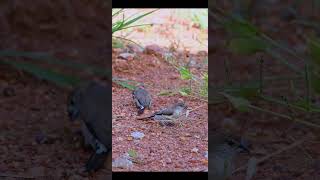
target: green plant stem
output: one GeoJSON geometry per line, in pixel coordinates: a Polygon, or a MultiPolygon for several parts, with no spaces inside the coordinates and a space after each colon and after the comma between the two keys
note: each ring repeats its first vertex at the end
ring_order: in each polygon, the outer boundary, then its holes
{"type": "Polygon", "coordinates": [[[305,66],[305,75],[306,91],[306,97],[305,97],[306,99],[308,111],[310,110],[311,101],[310,88],[309,72],[309,68],[307,63],[305,66]]]}
{"type": "Polygon", "coordinates": [[[290,107],[291,108],[297,109],[298,110],[305,111],[305,109],[295,105],[288,103],[288,104],[280,100],[264,95],[260,95],[259,97],[267,101],[278,104],[290,107]]]}
{"type": "Polygon", "coordinates": [[[277,42],[268,36],[262,33],[261,32],[260,36],[269,42],[273,45],[285,51],[289,54],[303,62],[305,62],[305,60],[299,56],[298,57],[297,53],[290,49],[281,45],[277,42]]]}
{"type": "Polygon", "coordinates": [[[275,51],[268,48],[264,51],[269,54],[274,58],[277,59],[282,63],[288,67],[295,72],[301,75],[303,75],[303,71],[302,73],[301,70],[295,66],[287,62],[289,61],[284,58],[284,57],[277,53],[275,51]]]}
{"type": "Polygon", "coordinates": [[[306,125],[310,127],[316,128],[320,128],[320,125],[315,124],[310,122],[305,121],[295,118],[293,118],[287,115],[275,112],[261,108],[253,105],[249,105],[249,108],[262,112],[266,113],[279,117],[290,120],[292,120],[299,123],[306,125]]]}
{"type": "Polygon", "coordinates": [[[141,48],[144,48],[139,44],[137,43],[132,40],[125,38],[117,36],[112,36],[112,37],[125,40],[126,41],[132,42],[133,43],[137,45],[141,48]]]}

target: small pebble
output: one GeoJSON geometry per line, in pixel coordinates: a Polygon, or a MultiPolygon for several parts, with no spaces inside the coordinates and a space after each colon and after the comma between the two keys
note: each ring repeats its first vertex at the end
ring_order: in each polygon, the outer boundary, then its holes
{"type": "Polygon", "coordinates": [[[198,148],[194,148],[190,151],[196,153],[197,153],[199,149],[198,148]]]}
{"type": "Polygon", "coordinates": [[[132,161],[127,158],[129,157],[124,157],[126,156],[115,159],[112,163],[112,167],[123,168],[128,168],[132,167],[133,163],[132,161]]]}
{"type": "Polygon", "coordinates": [[[144,133],[136,131],[134,132],[132,132],[131,135],[134,139],[142,139],[144,137],[144,133]]]}

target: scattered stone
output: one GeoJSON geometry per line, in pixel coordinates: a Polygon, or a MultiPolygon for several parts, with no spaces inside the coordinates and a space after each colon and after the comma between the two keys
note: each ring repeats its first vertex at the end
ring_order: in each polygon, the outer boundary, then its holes
{"type": "Polygon", "coordinates": [[[129,53],[122,53],[118,55],[119,60],[120,59],[129,60],[133,60],[135,56],[135,54],[129,53]]]}
{"type": "Polygon", "coordinates": [[[198,153],[199,149],[197,148],[193,148],[191,151],[191,152],[196,153],[198,153]]]}
{"type": "Polygon", "coordinates": [[[132,132],[131,135],[134,139],[142,139],[144,137],[144,133],[136,131],[134,132],[132,132]]]}
{"type": "Polygon", "coordinates": [[[153,45],[149,45],[145,47],[144,51],[146,54],[155,55],[162,55],[163,53],[163,49],[157,45],[155,44],[151,44],[153,45]]]}
{"type": "Polygon", "coordinates": [[[207,158],[208,160],[208,151],[206,151],[204,155],[206,159],[207,158]]]}
{"type": "Polygon", "coordinates": [[[126,153],[125,155],[119,158],[115,159],[112,163],[112,167],[120,168],[124,168],[128,169],[132,167],[133,166],[133,162],[130,160],[128,159],[130,158],[128,154],[126,153]]]}
{"type": "Polygon", "coordinates": [[[144,49],[141,47],[135,44],[128,44],[127,47],[130,53],[142,53],[144,49]]]}

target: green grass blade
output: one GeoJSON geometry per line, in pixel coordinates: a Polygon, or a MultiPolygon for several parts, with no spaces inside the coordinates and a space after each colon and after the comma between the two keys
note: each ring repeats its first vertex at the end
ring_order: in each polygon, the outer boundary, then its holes
{"type": "Polygon", "coordinates": [[[17,69],[22,70],[26,72],[30,73],[37,77],[41,79],[44,79],[52,82],[58,85],[59,86],[64,87],[73,86],[81,82],[81,80],[75,77],[65,75],[51,70],[45,69],[41,67],[34,65],[30,63],[13,61],[12,60],[10,61],[0,61],[0,62],[11,65],[12,66],[17,69]]]}
{"type": "Polygon", "coordinates": [[[47,53],[37,52],[27,52],[23,51],[7,50],[1,50],[0,53],[0,57],[21,57],[28,58],[39,61],[44,61],[50,64],[57,65],[62,65],[71,68],[84,70],[92,72],[97,75],[105,76],[110,77],[111,75],[111,71],[93,66],[89,66],[88,64],[77,63],[73,61],[65,59],[59,59],[49,55],[47,53]]]}

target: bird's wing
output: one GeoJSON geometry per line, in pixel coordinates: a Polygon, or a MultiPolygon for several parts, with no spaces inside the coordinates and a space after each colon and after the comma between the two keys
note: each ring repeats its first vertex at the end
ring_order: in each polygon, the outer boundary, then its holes
{"type": "Polygon", "coordinates": [[[93,136],[93,137],[99,141],[104,145],[106,149],[110,150],[112,145],[112,128],[111,121],[112,117],[104,116],[105,115],[98,112],[93,112],[93,114],[89,115],[87,119],[85,122],[87,128],[93,136]]]}
{"type": "Polygon", "coordinates": [[[134,92],[133,90],[132,96],[133,94],[133,99],[135,103],[135,105],[139,108],[143,107],[143,106],[139,100],[137,92],[139,90],[135,90],[134,92]]]}
{"type": "Polygon", "coordinates": [[[134,94],[135,98],[138,100],[139,104],[145,107],[146,106],[150,106],[151,98],[148,92],[144,89],[139,88],[141,89],[136,90],[134,94]]]}
{"type": "Polygon", "coordinates": [[[92,145],[90,146],[94,149],[96,149],[95,145],[95,141],[96,137],[94,137],[87,127],[87,126],[83,121],[82,124],[81,128],[82,134],[84,137],[85,145],[87,146],[92,145]]]}
{"type": "Polygon", "coordinates": [[[163,109],[155,113],[155,115],[173,115],[174,113],[174,107],[169,107],[164,109],[163,109]]]}
{"type": "Polygon", "coordinates": [[[91,134],[104,145],[105,145],[107,149],[111,149],[112,143],[112,118],[111,101],[111,97],[108,96],[111,94],[111,87],[107,87],[96,85],[95,86],[88,88],[85,96],[82,103],[83,105],[82,109],[83,111],[83,116],[82,118],[91,134]]]}

